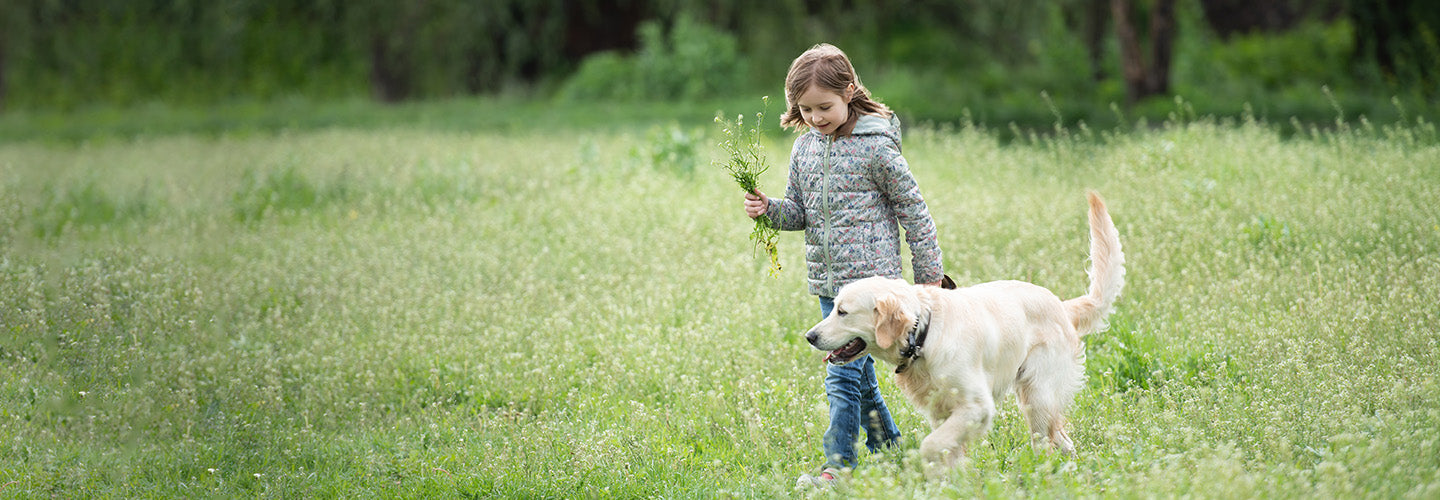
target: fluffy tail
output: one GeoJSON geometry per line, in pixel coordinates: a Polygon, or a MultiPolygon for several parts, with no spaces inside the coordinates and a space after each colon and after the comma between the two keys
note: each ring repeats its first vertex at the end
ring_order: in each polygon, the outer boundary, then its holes
{"type": "Polygon", "coordinates": [[[1090,285],[1088,294],[1064,301],[1064,305],[1078,334],[1083,335],[1100,332],[1107,328],[1106,318],[1113,310],[1113,306],[1124,285],[1124,256],[1116,229],[1099,194],[1092,191],[1087,193],[1089,204],[1089,222],[1091,230],[1091,248],[1090,252],[1091,266],[1088,271],[1090,285]]]}

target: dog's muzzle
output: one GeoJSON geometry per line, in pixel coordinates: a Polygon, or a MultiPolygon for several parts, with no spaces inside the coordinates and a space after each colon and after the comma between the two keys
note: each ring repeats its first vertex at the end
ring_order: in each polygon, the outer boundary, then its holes
{"type": "Polygon", "coordinates": [[[825,358],[826,362],[831,364],[842,365],[854,360],[867,349],[867,344],[862,340],[858,338],[853,339],[839,348],[832,350],[823,348],[819,344],[819,332],[812,330],[805,335],[807,340],[814,348],[822,350],[829,351],[825,358]]]}

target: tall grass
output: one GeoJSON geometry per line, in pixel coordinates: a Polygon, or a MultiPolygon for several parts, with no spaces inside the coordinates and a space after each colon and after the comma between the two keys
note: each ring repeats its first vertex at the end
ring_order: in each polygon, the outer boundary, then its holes
{"type": "MultiPolygon", "coordinates": [[[[0,146],[0,457],[0,496],[537,497],[771,497],[791,495],[794,476],[818,466],[826,416],[820,356],[798,334],[818,319],[798,273],[766,280],[765,263],[734,243],[748,234],[730,179],[658,169],[634,156],[646,135],[623,130],[474,133],[401,129],[156,137],[74,143],[14,142],[0,146]]],[[[1003,144],[997,132],[975,127],[908,130],[906,152],[938,225],[948,273],[961,282],[1024,278],[1071,297],[1085,290],[1084,188],[1105,194],[1127,250],[1128,284],[1110,331],[1089,338],[1088,381],[1070,415],[1076,458],[1032,452],[1012,398],[966,465],[942,481],[926,482],[912,457],[926,426],[881,376],[906,442],[896,456],[865,456],[843,494],[865,498],[1002,496],[1433,497],[1440,495],[1440,383],[1436,377],[1440,292],[1440,150],[1433,125],[1413,124],[1286,132],[1260,122],[1193,119],[1128,133],[1068,129],[1003,144]]],[[[801,268],[801,237],[786,233],[780,240],[782,264],[801,268]]],[[[719,157],[713,139],[694,139],[702,156],[719,157]]],[[[784,172],[774,171],[761,182],[783,186],[784,172]]],[[[766,148],[781,163],[786,143],[766,148]]]]}

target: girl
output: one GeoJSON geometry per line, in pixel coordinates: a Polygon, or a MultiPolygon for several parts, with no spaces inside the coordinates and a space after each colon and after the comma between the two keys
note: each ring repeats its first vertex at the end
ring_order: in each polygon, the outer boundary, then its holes
{"type": "MultiPolygon", "coordinates": [[[[787,110],[780,120],[784,128],[810,128],[795,141],[791,155],[786,197],[772,200],[760,192],[745,194],[744,207],[749,218],[765,214],[783,230],[805,230],[808,290],[818,296],[823,318],[831,313],[835,293],[845,284],[869,276],[901,277],[900,229],[902,225],[913,256],[913,277],[917,283],[939,285],[943,274],[935,227],[917,184],[901,154],[899,122],[889,108],[871,98],[844,52],[830,44],[819,44],[794,59],[784,83],[787,110]]],[[[855,441],[863,425],[870,451],[896,444],[901,436],[878,389],[873,360],[866,356],[845,365],[827,365],[825,387],[830,406],[830,426],[824,437],[825,466],[820,476],[801,475],[800,484],[827,485],[834,482],[841,468],[855,466],[855,441]]]]}

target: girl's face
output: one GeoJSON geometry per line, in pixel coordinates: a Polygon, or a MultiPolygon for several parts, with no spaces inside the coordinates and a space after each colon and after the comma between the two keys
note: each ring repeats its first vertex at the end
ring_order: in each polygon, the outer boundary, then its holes
{"type": "MultiPolygon", "coordinates": [[[[846,123],[849,117],[848,98],[833,91],[822,89],[813,84],[795,101],[805,123],[822,134],[827,135],[833,134],[846,123]]],[[[847,87],[847,94],[853,92],[847,87]]]]}

